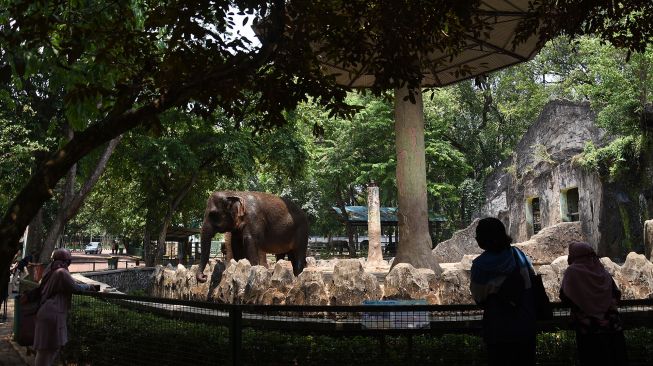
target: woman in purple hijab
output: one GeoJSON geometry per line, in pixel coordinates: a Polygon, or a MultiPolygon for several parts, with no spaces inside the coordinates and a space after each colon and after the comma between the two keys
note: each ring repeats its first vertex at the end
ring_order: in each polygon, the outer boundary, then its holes
{"type": "Polygon", "coordinates": [[[40,285],[41,297],[41,305],[37,313],[36,318],[34,341],[34,348],[37,352],[35,366],[48,366],[53,364],[61,347],[67,343],[67,315],[71,305],[71,299],[73,291],[99,291],[99,285],[77,284],[69,273],[68,268],[72,259],[70,252],[65,249],[58,249],[53,254],[53,262],[46,268],[40,285]]]}
{"type": "Polygon", "coordinates": [[[616,306],[621,294],[612,277],[604,268],[594,250],[588,243],[580,242],[574,242],[569,245],[568,266],[564,274],[560,291],[560,299],[571,306],[571,319],[572,325],[576,331],[576,341],[581,365],[628,365],[625,347],[625,341],[616,306]]]}

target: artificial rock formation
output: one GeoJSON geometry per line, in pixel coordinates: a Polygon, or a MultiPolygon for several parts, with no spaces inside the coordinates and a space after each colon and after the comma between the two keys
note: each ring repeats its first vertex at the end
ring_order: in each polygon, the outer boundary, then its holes
{"type": "Polygon", "coordinates": [[[459,268],[455,268],[453,269],[444,271],[438,280],[435,289],[435,301],[428,301],[431,303],[444,305],[451,304],[473,304],[474,302],[471,295],[470,288],[470,283],[471,275],[469,269],[459,268]]]}
{"type": "MultiPolygon", "coordinates": [[[[297,278],[293,276],[291,266],[285,261],[281,260],[276,263],[273,271],[260,266],[251,266],[247,260],[231,261],[225,269],[225,262],[211,261],[212,279],[204,283],[197,283],[195,279],[197,265],[188,269],[182,266],[175,268],[157,266],[152,275],[152,295],[159,297],[212,301],[224,303],[307,305],[357,305],[366,300],[389,299],[424,299],[431,304],[473,304],[469,288],[471,262],[477,255],[465,255],[460,263],[449,263],[441,275],[427,269],[416,269],[409,264],[398,264],[386,276],[382,286],[374,275],[365,271],[361,261],[354,259],[334,261],[334,270],[327,282],[323,274],[329,276],[329,267],[323,268],[313,266],[305,269],[297,278]]],[[[620,288],[624,299],[634,299],[653,298],[653,264],[640,254],[630,253],[622,267],[606,257],[601,258],[601,262],[620,288]]],[[[560,256],[547,265],[536,265],[536,271],[541,274],[547,294],[552,301],[560,301],[558,296],[563,275],[568,265],[566,256],[560,256]]]]}
{"type": "Polygon", "coordinates": [[[570,243],[576,241],[585,241],[580,222],[563,222],[546,228],[534,235],[527,241],[514,245],[526,253],[535,265],[550,264],[557,258],[567,254],[570,243]]]}
{"type": "Polygon", "coordinates": [[[633,182],[616,181],[610,182],[594,171],[585,169],[577,163],[577,156],[583,152],[588,141],[601,148],[613,139],[595,123],[596,117],[589,104],[558,100],[548,103],[543,109],[537,121],[533,123],[515,147],[512,158],[505,161],[486,179],[485,186],[486,201],[482,210],[482,215],[499,217],[507,226],[509,234],[519,243],[528,240],[539,227],[546,228],[559,223],[576,220],[580,222],[584,237],[595,246],[598,255],[622,259],[632,250],[643,251],[641,217],[648,217],[647,209],[641,203],[644,198],[639,192],[650,190],[650,179],[640,179],[640,186],[633,186],[633,182]]]}
{"type": "MultiPolygon", "coordinates": [[[[436,275],[432,270],[418,270],[408,263],[399,263],[385,276],[384,298],[389,299],[427,299],[435,290],[435,284],[433,280],[436,275]]],[[[431,301],[435,301],[434,297],[431,301]]]]}
{"type": "Polygon", "coordinates": [[[320,271],[308,269],[304,269],[297,277],[286,299],[286,304],[301,305],[328,305],[329,300],[322,274],[320,271]]]}
{"type": "MultiPolygon", "coordinates": [[[[600,260],[607,271],[611,274],[622,293],[622,299],[640,299],[653,298],[653,263],[647,260],[644,255],[630,252],[624,264],[620,266],[608,258],[603,256],[600,260]]],[[[539,266],[538,271],[542,276],[545,288],[551,301],[559,301],[559,293],[562,280],[564,273],[568,266],[567,260],[567,256],[562,256],[553,261],[550,265],[539,266]]]]}
{"type": "Polygon", "coordinates": [[[475,219],[467,228],[455,232],[451,238],[438,244],[432,251],[438,263],[451,263],[460,262],[465,255],[472,254],[478,254],[482,253],[482,249],[479,248],[475,239],[475,232],[479,219],[475,219]]]}
{"type": "Polygon", "coordinates": [[[626,260],[614,277],[622,292],[622,299],[640,299],[653,298],[653,264],[643,255],[632,252],[627,255],[626,260]]]}
{"type": "MultiPolygon", "coordinates": [[[[576,241],[585,241],[580,222],[564,222],[545,228],[525,242],[514,244],[527,254],[535,265],[543,265],[552,263],[555,259],[566,254],[570,243],[576,241]]],[[[475,220],[468,228],[456,232],[452,238],[439,244],[433,249],[432,253],[440,263],[466,262],[483,252],[475,241],[475,232],[478,220],[475,220]]]]}
{"type": "Polygon", "coordinates": [[[252,267],[247,259],[240,259],[237,263],[232,259],[226,269],[219,284],[210,294],[209,298],[216,302],[225,303],[238,304],[243,303],[245,291],[249,277],[249,272],[252,267]]]}
{"type": "Polygon", "coordinates": [[[365,272],[363,266],[359,260],[355,259],[340,260],[335,266],[331,280],[328,284],[327,289],[330,301],[330,305],[359,305],[366,300],[379,300],[382,296],[382,292],[378,282],[374,275],[365,272]]]}
{"type": "Polygon", "coordinates": [[[568,267],[567,260],[567,256],[561,256],[548,265],[542,265],[537,268],[537,272],[542,275],[543,284],[550,301],[556,302],[560,301],[559,294],[560,286],[565,269],[568,267]]]}
{"type": "Polygon", "coordinates": [[[259,304],[261,299],[266,291],[270,288],[271,276],[266,266],[259,265],[251,267],[243,295],[243,303],[248,304],[259,304]]]}
{"type": "Polygon", "coordinates": [[[265,305],[281,305],[285,304],[286,298],[293,285],[294,277],[292,270],[289,266],[284,264],[285,260],[280,260],[275,265],[274,270],[271,276],[268,289],[265,290],[259,299],[259,303],[265,305]]]}

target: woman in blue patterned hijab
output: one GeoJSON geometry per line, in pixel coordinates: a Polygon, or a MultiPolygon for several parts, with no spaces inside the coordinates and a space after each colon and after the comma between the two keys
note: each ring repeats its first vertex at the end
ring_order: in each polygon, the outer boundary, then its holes
{"type": "Polygon", "coordinates": [[[530,275],[534,273],[530,260],[520,249],[511,246],[512,240],[506,233],[503,223],[496,218],[488,217],[479,221],[476,230],[476,240],[480,248],[485,251],[472,262],[470,290],[475,301],[483,307],[483,337],[488,350],[489,365],[535,365],[535,308],[531,286],[530,275]]]}

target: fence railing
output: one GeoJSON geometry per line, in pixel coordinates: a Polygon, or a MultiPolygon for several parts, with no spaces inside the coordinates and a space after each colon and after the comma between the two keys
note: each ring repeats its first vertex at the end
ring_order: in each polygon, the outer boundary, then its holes
{"type": "MultiPolygon", "coordinates": [[[[99,293],[75,295],[70,324],[71,340],[63,353],[69,362],[78,364],[109,365],[153,364],[160,365],[186,364],[201,365],[229,364],[240,365],[395,365],[399,363],[440,365],[485,365],[485,350],[480,336],[482,309],[473,305],[382,305],[345,306],[235,305],[99,293]]],[[[630,365],[653,365],[653,300],[622,301],[620,308],[628,340],[630,365]]],[[[567,318],[569,309],[560,304],[554,304],[554,320],[538,323],[538,365],[566,365],[574,363],[575,353],[574,333],[569,330],[567,318]]]]}
{"type": "Polygon", "coordinates": [[[123,269],[139,267],[143,267],[143,261],[139,261],[137,266],[137,262],[133,260],[116,260],[111,263],[108,259],[101,261],[74,261],[73,264],[75,265],[70,267],[70,273],[93,272],[102,270],[119,269],[123,269]]]}

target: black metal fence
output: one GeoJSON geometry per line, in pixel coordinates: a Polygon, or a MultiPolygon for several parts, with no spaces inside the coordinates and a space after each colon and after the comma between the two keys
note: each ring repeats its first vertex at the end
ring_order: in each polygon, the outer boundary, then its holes
{"type": "MultiPolygon", "coordinates": [[[[429,305],[357,306],[287,306],[231,305],[109,294],[84,294],[75,294],[69,324],[70,340],[62,356],[68,364],[115,365],[398,365],[426,364],[431,365],[486,365],[483,342],[479,336],[482,312],[477,306],[467,305],[433,306],[429,305]]],[[[653,299],[640,301],[625,301],[619,306],[625,327],[631,365],[653,365],[653,299]]],[[[576,356],[574,334],[567,326],[568,309],[556,303],[554,320],[539,324],[537,355],[539,365],[574,365],[576,356]]]]}
{"type": "Polygon", "coordinates": [[[121,260],[116,257],[113,257],[116,259],[108,258],[106,260],[98,261],[74,261],[75,266],[71,269],[70,273],[92,272],[117,269],[125,269],[139,267],[144,267],[144,262],[137,260],[129,259],[121,260]]]}

